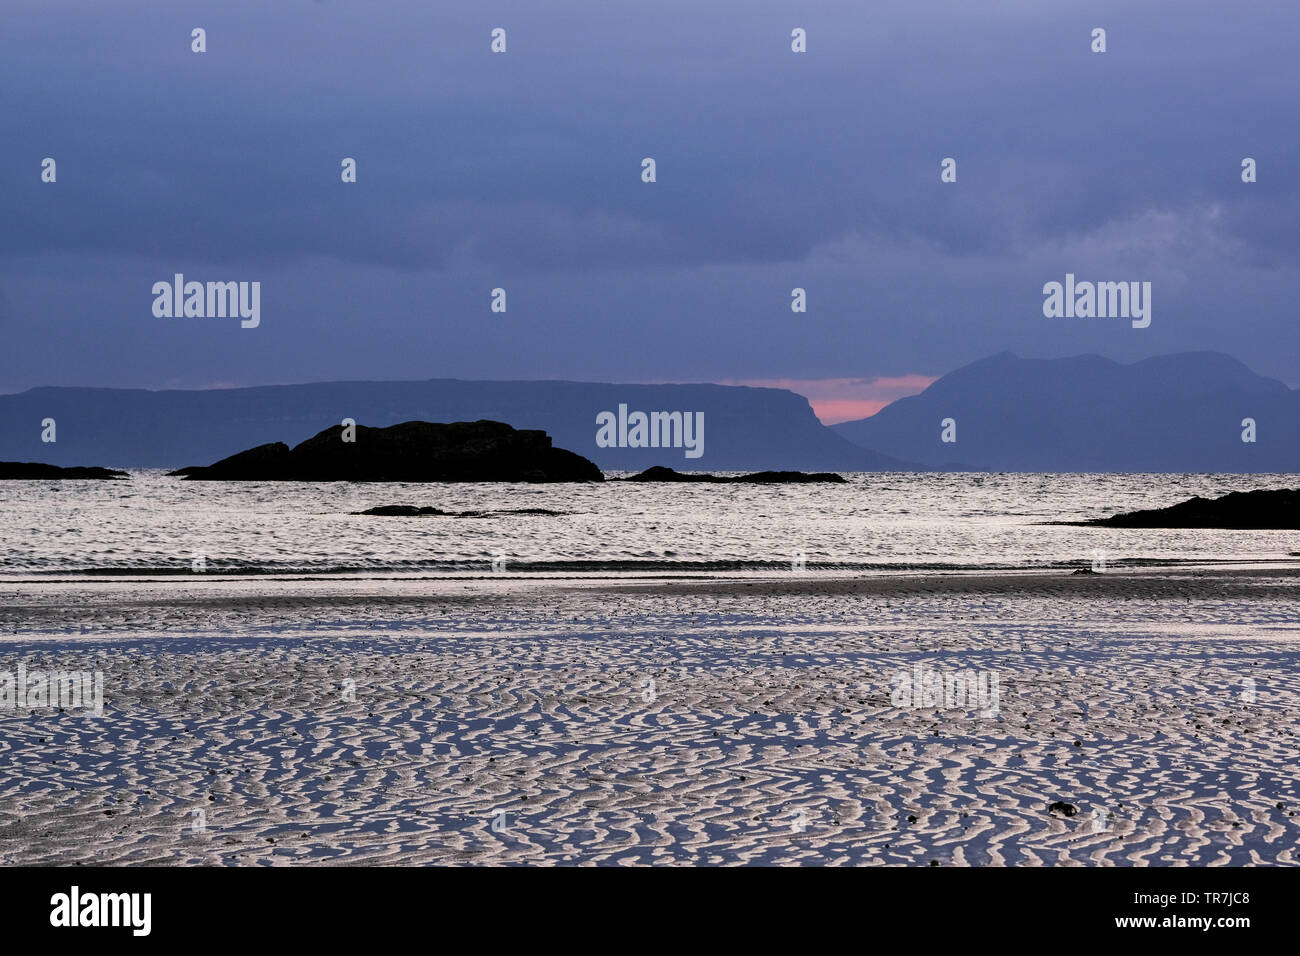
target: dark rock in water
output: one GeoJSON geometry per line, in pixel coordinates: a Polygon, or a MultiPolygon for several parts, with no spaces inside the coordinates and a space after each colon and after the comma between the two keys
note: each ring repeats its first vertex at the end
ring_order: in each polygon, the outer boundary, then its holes
{"type": "Polygon", "coordinates": [[[227,478],[226,475],[245,475],[259,473],[268,473],[284,465],[287,458],[291,453],[289,446],[282,442],[261,445],[225,458],[211,466],[192,466],[169,473],[172,476],[206,478],[218,480],[242,480],[238,478],[227,478]],[[214,474],[217,470],[223,473],[220,477],[214,474]]]}
{"type": "Polygon", "coordinates": [[[667,481],[686,482],[698,481],[703,482],[719,481],[720,479],[711,475],[697,475],[680,473],[671,468],[660,466],[654,466],[637,474],[621,479],[626,481],[647,482],[667,481]]]}
{"type": "Polygon", "coordinates": [[[1197,497],[1169,507],[1118,514],[1112,517],[1068,524],[1127,528],[1188,528],[1266,530],[1300,530],[1300,489],[1237,491],[1215,499],[1197,497]]]}
{"type": "Polygon", "coordinates": [[[823,472],[813,473],[806,473],[795,471],[762,471],[755,473],[749,474],[730,479],[735,482],[750,483],[848,483],[840,474],[823,472]]]}
{"type": "Polygon", "coordinates": [[[355,426],[355,441],[343,442],[344,426],[335,425],[291,449],[283,443],[264,444],[224,459],[210,466],[185,468],[170,474],[197,480],[294,481],[518,482],[556,482],[603,481],[603,474],[595,464],[573,452],[552,447],[550,437],[541,430],[517,430],[505,423],[484,420],[444,424],[413,421],[382,428],[355,426]]]}
{"type": "Polygon", "coordinates": [[[511,509],[496,511],[486,511],[476,510],[459,512],[442,510],[435,507],[422,507],[403,505],[380,506],[351,514],[362,516],[372,516],[421,517],[425,516],[475,518],[511,515],[554,516],[566,515],[572,513],[539,508],[525,509],[511,509]]]}
{"type": "Polygon", "coordinates": [[[1049,805],[1048,812],[1058,812],[1067,817],[1072,817],[1078,813],[1078,808],[1072,804],[1060,800],[1049,805]]]}
{"type": "Polygon", "coordinates": [[[98,467],[62,467],[40,463],[0,462],[0,480],[36,480],[57,479],[61,480],[108,479],[130,478],[126,472],[98,467]]]}
{"type": "Polygon", "coordinates": [[[842,476],[832,473],[806,473],[794,471],[766,471],[737,476],[719,476],[710,474],[690,473],[680,473],[671,468],[662,466],[655,466],[637,474],[620,480],[642,482],[687,482],[710,483],[843,483],[847,482],[842,476]]]}
{"type": "Polygon", "coordinates": [[[1099,573],[1090,567],[1084,567],[1073,570],[1072,575],[1095,575],[1099,573]]]}

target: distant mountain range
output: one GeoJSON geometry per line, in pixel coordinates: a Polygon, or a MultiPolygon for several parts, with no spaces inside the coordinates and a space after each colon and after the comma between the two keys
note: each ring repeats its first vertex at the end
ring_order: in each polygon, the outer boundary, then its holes
{"type": "Polygon", "coordinates": [[[1093,355],[1051,360],[1022,359],[1008,352],[970,364],[939,379],[918,395],[896,401],[869,418],[825,428],[804,397],[783,389],[712,385],[627,385],[546,381],[343,382],[212,390],[162,391],[83,388],[39,388],[0,398],[0,461],[32,461],[60,465],[175,468],[207,464],[265,442],[296,444],[349,417],[361,426],[382,427],[408,421],[450,422],[488,419],[549,433],[555,447],[574,451],[607,470],[640,471],[660,464],[682,471],[877,471],[967,468],[992,471],[1095,472],[1300,472],[1300,391],[1256,374],[1226,354],[1202,352],[1162,356],[1126,365],[1093,355]],[[655,428],[672,447],[638,447],[638,413],[681,412],[675,420],[660,418],[655,428]],[[44,419],[55,419],[57,442],[41,442],[44,419]],[[1256,442],[1241,441],[1245,418],[1254,419],[1256,442]],[[941,441],[946,418],[956,442],[941,441]],[[703,413],[703,441],[692,426],[703,413]]]}
{"type": "Polygon", "coordinates": [[[806,398],[782,389],[711,385],[628,385],[542,381],[482,381],[434,380],[419,382],[344,382],[228,389],[152,391],[90,388],[44,387],[0,398],[0,461],[32,461],[52,464],[174,468],[207,464],[264,443],[282,441],[294,445],[349,417],[363,426],[382,427],[409,421],[452,422],[486,419],[548,432],[555,447],[575,452],[607,470],[640,471],[658,464],[685,470],[801,470],[834,471],[915,470],[913,466],[860,447],[819,423],[806,398]],[[679,412],[677,421],[656,429],[679,441],[675,447],[617,447],[638,441],[636,413],[679,412]],[[42,443],[42,421],[54,418],[56,443],[42,443]],[[610,424],[601,436],[615,448],[598,445],[598,415],[610,424]],[[703,439],[693,426],[703,414],[703,439]]]}
{"type": "Polygon", "coordinates": [[[918,395],[897,400],[872,417],[833,426],[832,430],[860,445],[932,467],[958,461],[980,470],[1050,472],[1171,472],[1300,473],[1300,391],[1258,375],[1230,356],[1214,352],[1194,352],[1156,357],[1126,365],[1093,355],[1051,360],[1023,359],[1005,351],[943,376],[918,395]],[[1255,443],[1242,442],[1244,418],[1255,421],[1255,443]],[[956,442],[942,442],[943,419],[953,419],[956,442]]]}

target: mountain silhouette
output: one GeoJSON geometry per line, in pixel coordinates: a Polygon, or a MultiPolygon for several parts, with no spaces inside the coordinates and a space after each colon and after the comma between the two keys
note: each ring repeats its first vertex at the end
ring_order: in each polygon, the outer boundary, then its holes
{"type": "Polygon", "coordinates": [[[259,445],[285,441],[293,446],[346,419],[377,428],[409,421],[447,422],[489,420],[550,434],[556,447],[569,449],[607,470],[641,471],[657,464],[683,470],[748,471],[771,470],[861,471],[916,470],[916,466],[863,448],[819,423],[806,398],[783,389],[712,385],[628,385],[550,381],[465,381],[444,379],[402,382],[344,382],[206,390],[164,390],[44,387],[0,398],[0,459],[78,465],[88,461],[120,468],[177,468],[216,461],[259,445]],[[704,413],[703,455],[687,458],[684,448],[599,447],[597,417],[602,411],[617,414],[621,403],[631,411],[704,413]],[[42,443],[43,420],[55,419],[57,442],[42,443]]]}
{"type": "Polygon", "coordinates": [[[1155,357],[1125,365],[1093,354],[1061,359],[1024,359],[1005,352],[973,363],[940,378],[920,394],[895,401],[871,417],[834,426],[832,430],[862,446],[933,467],[956,461],[990,471],[1077,472],[1290,473],[1300,471],[1300,393],[1273,379],[1259,376],[1231,356],[1215,352],[1194,352],[1155,357]],[[956,442],[941,441],[943,419],[954,419],[956,442]],[[1255,420],[1255,443],[1242,442],[1243,419],[1255,420]]]}

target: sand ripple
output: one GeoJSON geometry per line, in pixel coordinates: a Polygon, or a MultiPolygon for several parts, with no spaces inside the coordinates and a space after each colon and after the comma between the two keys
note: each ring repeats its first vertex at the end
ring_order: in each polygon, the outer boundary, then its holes
{"type": "Polygon", "coordinates": [[[105,717],[45,711],[0,714],[0,857],[5,863],[212,864],[359,863],[1133,865],[1296,864],[1300,832],[1298,640],[1294,581],[1235,578],[1218,589],[1193,580],[1085,594],[1086,583],[979,587],[928,582],[880,589],[513,587],[497,583],[380,586],[331,582],[293,592],[266,581],[136,592],[114,584],[0,590],[0,667],[103,669],[107,697],[105,717]],[[915,664],[997,672],[1001,690],[999,714],[893,706],[889,676],[915,664]],[[1079,808],[1073,816],[1047,810],[1058,799],[1079,808]]]}

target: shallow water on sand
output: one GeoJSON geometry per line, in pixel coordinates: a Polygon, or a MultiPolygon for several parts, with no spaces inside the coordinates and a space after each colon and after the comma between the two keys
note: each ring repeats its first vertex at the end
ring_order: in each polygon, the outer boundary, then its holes
{"type": "Polygon", "coordinates": [[[1300,709],[1295,572],[1128,571],[1105,575],[768,576],[767,580],[648,582],[170,580],[137,588],[106,580],[0,586],[0,668],[102,670],[103,717],[40,707],[0,715],[0,863],[16,864],[528,863],[532,864],[1293,865],[1300,863],[1300,784],[1295,765],[1300,709]],[[996,708],[897,700],[897,676],[920,668],[947,673],[973,670],[998,677],[996,708]]]}

